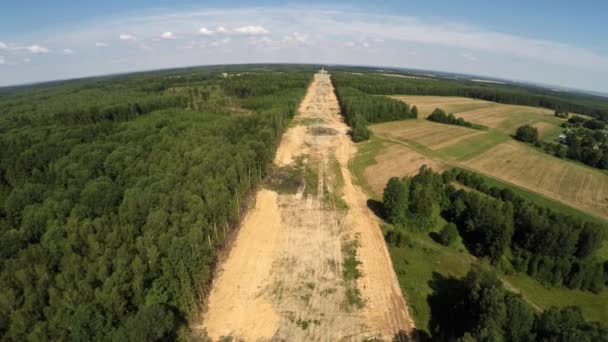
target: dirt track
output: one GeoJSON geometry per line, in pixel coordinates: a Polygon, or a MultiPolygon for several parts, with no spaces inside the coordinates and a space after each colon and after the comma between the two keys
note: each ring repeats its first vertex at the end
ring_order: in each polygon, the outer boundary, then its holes
{"type": "Polygon", "coordinates": [[[234,245],[213,286],[202,322],[193,328],[195,334],[205,332],[215,341],[228,336],[247,341],[283,340],[288,341],[360,341],[366,338],[392,340],[397,336],[409,335],[413,330],[413,323],[403,299],[377,219],[367,207],[367,197],[360,188],[352,183],[348,163],[357,150],[347,134],[348,128],[342,121],[329,75],[317,74],[307,93],[295,122],[300,122],[285,133],[275,159],[276,166],[289,165],[300,159],[319,176],[315,184],[305,184],[294,194],[280,194],[264,189],[257,194],[255,206],[243,223],[234,245]],[[342,274],[344,244],[358,239],[357,257],[362,275],[355,283],[345,281],[342,274]],[[363,308],[354,307],[347,299],[346,292],[353,287],[358,289],[364,302],[363,308]],[[341,208],[329,194],[334,194],[346,203],[347,209],[341,208]],[[338,167],[332,167],[336,159],[338,167]]]}

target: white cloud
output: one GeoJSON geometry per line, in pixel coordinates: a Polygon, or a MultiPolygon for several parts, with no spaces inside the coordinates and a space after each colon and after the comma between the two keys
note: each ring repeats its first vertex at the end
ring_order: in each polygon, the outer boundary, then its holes
{"type": "Polygon", "coordinates": [[[176,36],[171,32],[167,31],[167,32],[162,33],[161,37],[162,39],[171,40],[176,39],[176,36]]]}
{"type": "Polygon", "coordinates": [[[234,31],[237,33],[247,35],[264,35],[269,33],[269,31],[263,27],[258,25],[247,25],[249,26],[244,26],[236,28],[234,31]]]}
{"type": "MultiPolygon", "coordinates": [[[[43,70],[29,70],[25,67],[10,74],[4,72],[0,80],[1,84],[74,76],[200,64],[263,62],[296,62],[379,65],[460,72],[542,82],[608,91],[608,53],[599,48],[589,48],[560,42],[557,34],[553,40],[541,40],[519,35],[500,33],[480,27],[451,22],[449,18],[419,18],[396,15],[374,14],[353,9],[345,10],[319,9],[291,6],[225,8],[158,12],[135,16],[114,17],[85,23],[73,32],[32,33],[32,42],[41,42],[60,53],[65,43],[79,53],[94,44],[101,49],[109,41],[112,48],[101,54],[87,55],[78,67],[65,65],[55,60],[43,70]],[[154,48],[154,53],[146,54],[146,58],[128,58],[128,49],[112,42],[109,37],[119,38],[118,33],[126,33],[136,41],[126,42],[132,48],[138,48],[141,42],[154,48]],[[159,28],[170,28],[172,32],[192,32],[188,35],[177,34],[181,44],[177,50],[151,44],[161,39],[159,28]],[[146,38],[138,32],[156,32],[155,36],[146,38]],[[221,38],[232,38],[232,43],[225,45],[221,38]],[[252,45],[265,44],[263,49],[251,49],[252,45]],[[191,48],[188,54],[182,53],[184,48],[191,48]],[[213,42],[221,48],[210,48],[213,42]],[[470,63],[471,57],[478,60],[470,63]]],[[[4,36],[5,48],[0,47],[0,54],[5,55],[7,65],[30,55],[27,42],[9,43],[4,36]]]]}
{"type": "Polygon", "coordinates": [[[474,61],[473,62],[478,60],[472,53],[468,52],[464,52],[460,54],[461,56],[462,57],[470,61],[474,61]]]}
{"type": "Polygon", "coordinates": [[[47,48],[43,46],[37,45],[32,45],[25,48],[26,49],[30,52],[34,54],[44,54],[49,53],[50,50],[47,48]]]}
{"type": "Polygon", "coordinates": [[[7,45],[3,42],[0,41],[0,49],[7,49],[7,45]]]}
{"type": "Polygon", "coordinates": [[[198,34],[206,36],[209,36],[214,34],[214,31],[210,30],[205,27],[201,27],[199,31],[198,30],[198,34]]]}
{"type": "Polygon", "coordinates": [[[0,65],[5,64],[6,62],[4,57],[2,56],[0,56],[0,65]]]}
{"type": "Polygon", "coordinates": [[[135,41],[136,39],[136,37],[130,34],[120,34],[119,37],[120,40],[129,41],[135,41]]]}
{"type": "Polygon", "coordinates": [[[24,57],[23,62],[27,63],[31,62],[31,59],[29,58],[25,58],[24,57]]]}
{"type": "Polygon", "coordinates": [[[74,54],[74,51],[72,49],[68,48],[67,48],[63,50],[63,54],[66,55],[70,55],[74,54]]]}
{"type": "Polygon", "coordinates": [[[310,36],[311,35],[298,32],[293,32],[293,33],[284,37],[284,41],[289,42],[294,42],[305,45],[312,45],[310,40],[310,36]]]}
{"type": "Polygon", "coordinates": [[[108,47],[109,45],[107,43],[101,42],[96,42],[95,45],[97,47],[108,47]]]}

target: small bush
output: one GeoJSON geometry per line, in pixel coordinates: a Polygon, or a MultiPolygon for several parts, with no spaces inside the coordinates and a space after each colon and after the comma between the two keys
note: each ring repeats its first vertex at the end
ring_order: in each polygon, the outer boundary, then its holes
{"type": "Polygon", "coordinates": [[[452,244],[457,238],[459,233],[458,232],[456,225],[453,223],[447,223],[442,229],[439,234],[439,242],[443,245],[448,246],[452,244]]]}

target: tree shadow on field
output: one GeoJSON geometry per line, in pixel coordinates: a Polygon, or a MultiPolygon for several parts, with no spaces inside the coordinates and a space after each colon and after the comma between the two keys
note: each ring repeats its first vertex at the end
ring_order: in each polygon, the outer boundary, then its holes
{"type": "Polygon", "coordinates": [[[424,331],[416,329],[415,329],[410,333],[412,334],[407,334],[405,331],[401,330],[394,335],[391,341],[394,342],[408,342],[413,341],[424,342],[431,341],[431,339],[429,335],[424,331]]]}
{"type": "Polygon", "coordinates": [[[384,215],[384,211],[382,202],[372,199],[368,199],[367,201],[367,205],[370,210],[377,216],[382,219],[385,219],[384,215]]]}
{"type": "Polygon", "coordinates": [[[465,322],[461,322],[459,312],[462,308],[461,300],[465,291],[462,280],[449,276],[447,277],[437,272],[433,272],[432,277],[428,284],[433,291],[427,298],[431,313],[429,324],[429,330],[434,340],[442,341],[451,339],[455,336],[460,336],[464,333],[463,326],[465,322]]]}
{"type": "Polygon", "coordinates": [[[438,243],[442,243],[440,241],[440,237],[439,233],[435,232],[430,232],[429,235],[430,238],[434,241],[438,243]]]}

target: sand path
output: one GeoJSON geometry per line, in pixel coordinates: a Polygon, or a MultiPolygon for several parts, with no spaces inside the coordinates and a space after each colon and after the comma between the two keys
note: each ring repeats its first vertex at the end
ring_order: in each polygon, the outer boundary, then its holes
{"type": "Polygon", "coordinates": [[[318,175],[318,184],[305,184],[296,194],[280,194],[264,189],[257,194],[255,206],[244,220],[232,249],[212,287],[206,312],[198,325],[192,327],[195,334],[206,332],[214,342],[228,336],[247,341],[283,340],[288,341],[360,341],[367,338],[375,338],[389,341],[406,339],[413,331],[414,325],[401,292],[377,219],[367,206],[367,197],[360,188],[353,183],[348,164],[356,152],[356,147],[347,134],[349,129],[343,122],[329,76],[325,74],[316,74],[295,120],[297,124],[287,130],[278,149],[275,160],[277,166],[289,165],[301,157],[318,175]],[[362,275],[355,284],[344,281],[342,273],[344,244],[354,239],[358,240],[357,258],[362,275]],[[350,304],[345,294],[352,286],[358,289],[365,304],[362,309],[350,304]],[[339,209],[327,193],[336,193],[348,205],[347,209],[339,209]],[[331,166],[337,159],[338,169],[331,166]]]}

